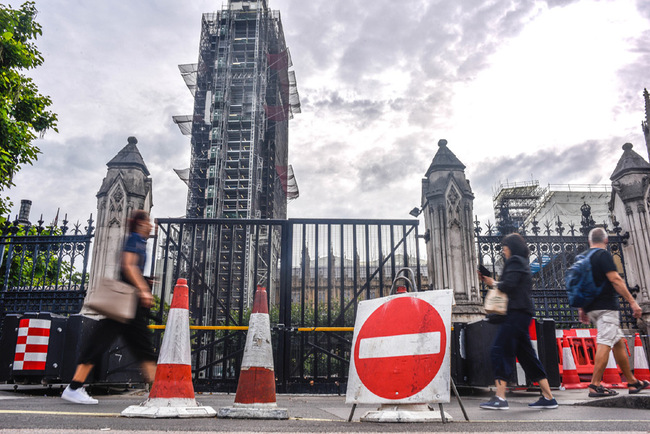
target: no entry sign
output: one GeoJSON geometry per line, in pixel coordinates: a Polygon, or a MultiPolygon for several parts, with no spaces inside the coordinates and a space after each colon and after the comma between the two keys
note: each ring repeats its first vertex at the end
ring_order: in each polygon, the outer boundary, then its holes
{"type": "Polygon", "coordinates": [[[361,302],[358,309],[352,346],[352,353],[346,398],[346,403],[404,403],[449,402],[449,345],[452,295],[450,289],[403,294],[361,302]]]}

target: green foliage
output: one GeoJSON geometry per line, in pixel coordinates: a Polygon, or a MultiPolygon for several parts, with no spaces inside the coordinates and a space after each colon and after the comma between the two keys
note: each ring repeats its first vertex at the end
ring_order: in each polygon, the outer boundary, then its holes
{"type": "MultiPolygon", "coordinates": [[[[39,132],[41,136],[49,129],[57,131],[57,115],[47,110],[52,103],[50,97],[41,95],[32,79],[25,76],[22,72],[40,66],[44,60],[33,41],[42,34],[41,27],[35,20],[37,12],[34,2],[26,2],[19,9],[15,10],[0,3],[0,144],[0,191],[4,191],[13,185],[13,175],[25,164],[33,164],[41,150],[31,143],[39,132]]],[[[0,198],[0,215],[6,215],[13,204],[3,194],[0,198]]]]}

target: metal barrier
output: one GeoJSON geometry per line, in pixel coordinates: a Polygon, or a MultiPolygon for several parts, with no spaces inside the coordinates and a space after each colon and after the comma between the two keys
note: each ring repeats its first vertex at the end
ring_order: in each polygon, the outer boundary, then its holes
{"type": "Polygon", "coordinates": [[[155,256],[152,269],[159,283],[154,289],[161,297],[161,308],[155,313],[157,325],[163,323],[164,312],[162,306],[169,301],[171,288],[178,277],[187,278],[190,291],[190,312],[194,326],[212,326],[220,328],[198,328],[193,331],[192,348],[196,390],[235,391],[245,338],[242,327],[247,325],[252,291],[258,285],[265,287],[269,296],[269,306],[278,390],[282,392],[295,391],[339,392],[346,381],[356,306],[359,301],[388,295],[394,278],[401,267],[413,268],[416,286],[427,285],[425,269],[420,267],[418,220],[291,219],[287,220],[195,219],[158,219],[159,234],[154,247],[155,256]]]}
{"type": "MultiPolygon", "coordinates": [[[[532,295],[536,309],[536,318],[552,318],[559,329],[581,327],[577,310],[569,305],[564,282],[565,273],[572,264],[577,254],[588,249],[587,234],[594,224],[589,215],[583,221],[583,225],[578,229],[570,223],[568,231],[559,219],[553,223],[545,222],[543,229],[538,226],[539,222],[533,221],[531,227],[520,228],[520,232],[526,239],[530,252],[530,264],[533,275],[533,290],[532,295]]],[[[504,235],[495,227],[487,223],[485,235],[479,221],[475,221],[475,230],[480,263],[486,265],[495,276],[502,265],[501,241],[504,235]]],[[[614,222],[613,233],[609,237],[608,249],[612,255],[621,275],[626,282],[625,261],[622,245],[627,242],[628,234],[623,234],[618,222],[614,222]]],[[[627,302],[619,297],[621,308],[621,325],[625,328],[636,328],[636,321],[627,302]]],[[[634,293],[638,288],[629,288],[634,293]]]]}

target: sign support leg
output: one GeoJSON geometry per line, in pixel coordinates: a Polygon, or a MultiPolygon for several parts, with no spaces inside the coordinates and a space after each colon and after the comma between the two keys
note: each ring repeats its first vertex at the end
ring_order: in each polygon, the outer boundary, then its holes
{"type": "Polygon", "coordinates": [[[467,421],[469,422],[470,420],[467,414],[463,404],[456,387],[454,382],[452,378],[450,381],[452,389],[458,401],[459,405],[466,420],[467,421]]]}
{"type": "Polygon", "coordinates": [[[353,405],[349,416],[347,422],[351,422],[353,418],[354,413],[357,405],[355,402],[353,405]]]}
{"type": "Polygon", "coordinates": [[[441,420],[443,424],[446,424],[447,422],[444,411],[442,403],[439,403],[439,408],[440,412],[441,420]]]}

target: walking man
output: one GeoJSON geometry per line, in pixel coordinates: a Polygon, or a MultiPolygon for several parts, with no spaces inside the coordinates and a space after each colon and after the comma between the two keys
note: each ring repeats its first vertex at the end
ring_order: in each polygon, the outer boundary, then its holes
{"type": "Polygon", "coordinates": [[[642,310],[627,288],[626,284],[620,276],[611,255],[607,250],[608,236],[606,231],[602,228],[595,228],[590,231],[588,238],[590,249],[598,249],[590,259],[594,283],[598,286],[603,286],[600,294],[589,305],[579,309],[580,320],[586,324],[593,323],[597,329],[597,346],[594,364],[594,370],[589,388],[589,397],[602,397],[618,395],[616,391],[604,387],[600,384],[609,358],[610,351],[613,351],[614,359],[627,379],[629,394],[635,394],[650,386],[650,382],[643,380],[638,380],[632,373],[627,355],[623,332],[620,327],[620,319],[618,295],[622,296],[629,304],[635,318],[641,318],[642,310]]]}

